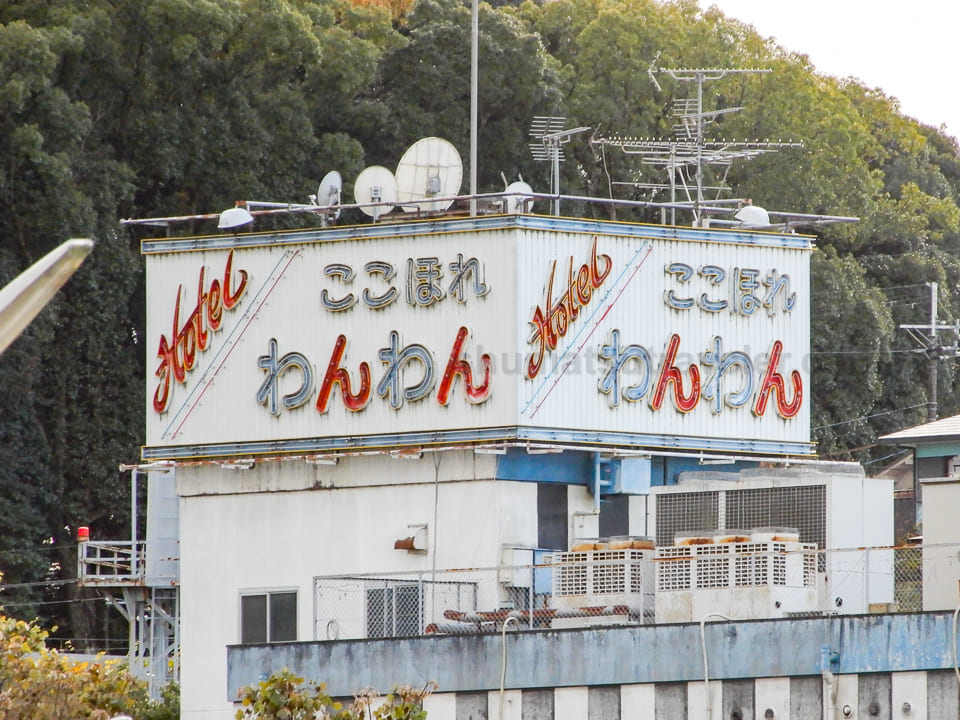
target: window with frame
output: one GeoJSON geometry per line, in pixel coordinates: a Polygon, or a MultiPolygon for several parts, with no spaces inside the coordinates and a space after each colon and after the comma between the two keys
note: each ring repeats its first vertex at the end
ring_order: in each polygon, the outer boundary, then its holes
{"type": "Polygon", "coordinates": [[[241,644],[249,644],[296,641],[297,637],[297,591],[273,591],[271,592],[242,594],[240,598],[240,613],[241,617],[240,640],[241,644]]]}

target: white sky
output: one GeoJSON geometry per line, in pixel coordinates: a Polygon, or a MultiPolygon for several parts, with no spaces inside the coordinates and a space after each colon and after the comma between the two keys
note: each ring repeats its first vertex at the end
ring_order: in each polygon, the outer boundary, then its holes
{"type": "Polygon", "coordinates": [[[869,87],[879,87],[888,95],[899,99],[902,113],[934,127],[946,125],[949,135],[960,137],[960,0],[912,0],[901,2],[878,0],[699,0],[701,7],[717,6],[724,14],[753,26],[762,37],[772,37],[785,49],[808,56],[819,72],[841,78],[852,75],[869,87]]]}

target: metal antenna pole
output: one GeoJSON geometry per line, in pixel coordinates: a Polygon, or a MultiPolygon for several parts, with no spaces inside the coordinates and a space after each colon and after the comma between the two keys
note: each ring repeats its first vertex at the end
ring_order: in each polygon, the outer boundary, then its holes
{"type": "Polygon", "coordinates": [[[701,216],[701,210],[703,203],[703,153],[704,131],[703,100],[703,92],[704,76],[703,72],[697,71],[695,75],[697,86],[697,103],[696,168],[696,196],[694,216],[697,225],[702,227],[701,216]]]}
{"type": "Polygon", "coordinates": [[[769,72],[769,70],[731,70],[715,68],[706,69],[698,68],[694,69],[664,69],[673,79],[681,81],[694,81],[697,85],[696,107],[695,156],[695,172],[696,194],[693,209],[694,225],[699,227],[703,226],[701,212],[704,201],[703,190],[704,141],[705,116],[703,110],[703,86],[706,80],[720,80],[729,73],[758,72],[769,72]]]}
{"type": "Polygon", "coordinates": [[[677,153],[676,148],[676,143],[671,143],[669,153],[670,190],[670,201],[673,206],[670,210],[671,219],[670,224],[676,227],[676,209],[675,205],[677,201],[676,192],[677,153]]]}
{"type": "Polygon", "coordinates": [[[536,140],[528,145],[534,159],[551,162],[551,193],[554,197],[553,202],[553,214],[558,217],[560,213],[560,182],[559,163],[563,160],[562,145],[570,141],[571,136],[592,129],[587,126],[570,129],[564,129],[566,117],[536,116],[533,120],[529,134],[536,140]]]}
{"type": "Polygon", "coordinates": [[[559,196],[560,180],[559,164],[560,162],[560,146],[559,142],[555,142],[552,146],[552,176],[551,191],[555,196],[553,204],[553,214],[558,217],[560,213],[560,200],[559,196]]]}
{"type": "Polygon", "coordinates": [[[931,295],[930,318],[930,343],[928,351],[928,381],[929,385],[928,396],[928,421],[935,421],[938,416],[938,399],[937,395],[938,375],[938,358],[940,347],[937,336],[938,295],[937,291],[938,287],[936,282],[930,283],[931,295]]]}
{"type": "Polygon", "coordinates": [[[479,39],[478,20],[478,0],[472,0],[471,41],[471,97],[470,120],[470,213],[473,218],[477,213],[477,191],[478,121],[478,43],[479,39]]]}

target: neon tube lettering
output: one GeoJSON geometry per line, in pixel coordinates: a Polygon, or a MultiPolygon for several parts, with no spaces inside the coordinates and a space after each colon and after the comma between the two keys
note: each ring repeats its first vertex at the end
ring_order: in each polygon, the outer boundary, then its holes
{"type": "Polygon", "coordinates": [[[793,399],[788,401],[786,397],[785,382],[783,377],[777,370],[783,347],[781,340],[775,340],[770,353],[767,368],[758,391],[754,408],[754,413],[758,416],[762,416],[765,412],[770,393],[776,392],[775,402],[778,414],[786,419],[796,416],[800,409],[803,400],[802,379],[800,373],[796,370],[791,371],[791,380],[793,387],[793,399]]]}
{"type": "Polygon", "coordinates": [[[157,353],[160,363],[154,375],[160,380],[153,396],[153,408],[158,413],[164,413],[168,408],[172,392],[172,380],[182,385],[186,380],[186,374],[195,367],[197,353],[207,350],[210,340],[210,332],[218,331],[221,327],[223,311],[233,309],[239,302],[247,287],[248,273],[244,270],[238,270],[239,280],[234,288],[232,284],[234,251],[230,250],[227,257],[222,283],[217,278],[212,281],[208,289],[204,291],[205,266],[200,267],[196,304],[184,323],[180,326],[180,316],[183,285],[178,287],[170,336],[161,335],[157,353]]]}
{"type": "Polygon", "coordinates": [[[680,369],[674,365],[680,341],[679,335],[674,333],[669,340],[665,356],[660,370],[654,394],[650,401],[651,407],[657,411],[661,408],[668,385],[673,385],[674,401],[677,408],[683,412],[688,412],[695,408],[699,400],[701,388],[699,368],[695,365],[691,364],[688,371],[690,376],[691,384],[689,393],[685,395],[683,391],[683,377],[680,369]]]}
{"type": "Polygon", "coordinates": [[[285,409],[293,409],[306,403],[312,390],[313,382],[313,369],[304,355],[298,352],[291,352],[278,359],[278,344],[276,338],[271,338],[267,355],[258,357],[258,364],[267,374],[256,396],[259,403],[268,407],[272,415],[279,417],[281,412],[280,405],[279,379],[290,368],[297,368],[301,374],[301,383],[297,390],[282,396],[282,404],[285,409]]]}
{"type": "Polygon", "coordinates": [[[411,344],[399,349],[399,334],[396,330],[390,332],[390,346],[380,349],[379,358],[387,366],[383,377],[377,386],[377,392],[381,397],[388,398],[392,408],[398,410],[403,406],[404,400],[415,401],[425,398],[432,390],[435,382],[433,356],[427,348],[419,344],[411,344]],[[402,386],[403,368],[413,361],[419,362],[423,369],[423,377],[417,384],[410,386],[402,386]]]}
{"type": "Polygon", "coordinates": [[[621,396],[629,402],[635,402],[643,398],[649,388],[652,371],[650,354],[645,348],[639,345],[629,345],[621,349],[620,342],[620,331],[614,328],[611,332],[611,341],[600,348],[600,357],[610,360],[611,364],[598,383],[599,390],[608,395],[608,403],[610,407],[619,407],[621,396]],[[635,385],[620,389],[620,372],[629,360],[637,360],[643,372],[643,380],[635,385]]]}
{"type": "Polygon", "coordinates": [[[478,404],[485,401],[489,397],[490,391],[491,367],[491,356],[485,353],[481,357],[484,375],[483,382],[477,386],[473,386],[471,365],[461,357],[462,348],[469,332],[466,327],[460,326],[445,370],[438,389],[437,398],[438,403],[443,406],[448,405],[453,382],[458,375],[462,379],[467,398],[471,403],[478,404]]]}
{"type": "Polygon", "coordinates": [[[566,289],[555,304],[553,300],[553,287],[557,261],[553,262],[548,276],[544,304],[536,308],[530,323],[534,328],[528,342],[534,349],[528,358],[526,378],[532,379],[537,376],[547,353],[556,349],[559,339],[566,335],[570,326],[578,317],[580,309],[589,303],[595,290],[599,289],[611,272],[613,265],[612,259],[606,254],[597,255],[597,236],[593,240],[590,261],[582,264],[575,274],[573,256],[570,257],[566,289]]]}
{"type": "Polygon", "coordinates": [[[369,363],[361,362],[359,368],[361,381],[359,390],[356,394],[352,393],[350,375],[341,365],[347,342],[347,337],[341,334],[337,339],[317,399],[316,408],[319,413],[326,413],[329,406],[329,401],[334,385],[339,385],[343,402],[349,411],[358,411],[363,409],[369,400],[371,388],[371,373],[369,363]]]}

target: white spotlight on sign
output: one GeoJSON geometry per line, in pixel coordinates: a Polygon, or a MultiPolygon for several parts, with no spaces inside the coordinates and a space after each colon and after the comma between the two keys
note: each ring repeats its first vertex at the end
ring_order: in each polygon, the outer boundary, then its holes
{"type": "Polygon", "coordinates": [[[745,225],[750,226],[762,227],[770,225],[770,220],[768,212],[764,209],[755,205],[745,205],[735,214],[735,218],[745,225]]]}
{"type": "Polygon", "coordinates": [[[254,219],[250,212],[245,208],[237,205],[222,212],[219,217],[218,226],[219,229],[231,229],[243,226],[252,223],[254,219]]]}

